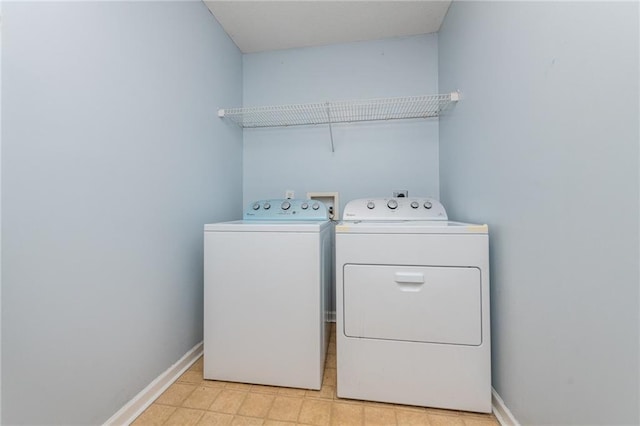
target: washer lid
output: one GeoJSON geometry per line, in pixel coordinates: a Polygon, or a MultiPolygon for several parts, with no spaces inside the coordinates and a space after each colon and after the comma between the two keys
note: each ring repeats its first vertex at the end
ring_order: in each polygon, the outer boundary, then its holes
{"type": "Polygon", "coordinates": [[[473,224],[449,221],[425,220],[423,221],[344,221],[339,223],[336,227],[336,233],[350,233],[385,234],[389,233],[394,234],[488,234],[488,225],[473,224]]]}
{"type": "Polygon", "coordinates": [[[205,232],[299,232],[305,232],[309,233],[314,232],[319,232],[330,226],[330,221],[297,221],[245,220],[233,221],[209,224],[205,224],[204,229],[205,232]]]}

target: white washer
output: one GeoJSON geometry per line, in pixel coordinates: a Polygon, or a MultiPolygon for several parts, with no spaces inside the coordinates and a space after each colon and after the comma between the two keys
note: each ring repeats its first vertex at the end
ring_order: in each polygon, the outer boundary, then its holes
{"type": "Polygon", "coordinates": [[[397,198],[393,199],[362,199],[349,202],[345,208],[342,221],[336,228],[337,342],[337,393],[339,397],[491,413],[491,382],[490,349],[488,226],[447,221],[446,209],[437,200],[428,198],[397,198]]]}
{"type": "Polygon", "coordinates": [[[249,204],[243,220],[205,225],[204,242],[204,378],[257,384],[314,389],[321,389],[324,362],[329,334],[327,329],[329,288],[332,272],[331,240],[333,228],[324,204],[311,200],[263,200],[249,204]]]}

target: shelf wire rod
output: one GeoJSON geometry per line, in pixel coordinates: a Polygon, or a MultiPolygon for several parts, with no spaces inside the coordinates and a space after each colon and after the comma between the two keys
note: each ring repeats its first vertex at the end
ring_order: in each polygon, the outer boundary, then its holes
{"type": "Polygon", "coordinates": [[[278,115],[278,122],[283,123],[290,123],[294,126],[297,122],[298,116],[297,108],[295,105],[291,107],[282,107],[277,111],[278,115]]]}
{"type": "Polygon", "coordinates": [[[331,145],[331,150],[333,154],[335,152],[334,148],[334,144],[332,128],[332,123],[330,111],[330,104],[328,101],[326,104],[326,109],[328,121],[330,137],[331,145]]]}
{"type": "Polygon", "coordinates": [[[258,126],[263,123],[264,123],[266,119],[265,112],[264,110],[257,109],[252,112],[253,113],[247,114],[247,119],[248,125],[253,126],[258,126]]]}

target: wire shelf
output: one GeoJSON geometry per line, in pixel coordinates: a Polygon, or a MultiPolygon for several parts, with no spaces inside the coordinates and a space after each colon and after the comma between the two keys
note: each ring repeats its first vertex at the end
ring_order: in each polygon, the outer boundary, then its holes
{"type": "Polygon", "coordinates": [[[218,116],[230,119],[241,127],[246,128],[289,126],[355,122],[436,117],[450,104],[459,100],[459,92],[454,92],[447,94],[376,99],[353,101],[344,101],[320,103],[224,109],[218,111],[218,116]]]}

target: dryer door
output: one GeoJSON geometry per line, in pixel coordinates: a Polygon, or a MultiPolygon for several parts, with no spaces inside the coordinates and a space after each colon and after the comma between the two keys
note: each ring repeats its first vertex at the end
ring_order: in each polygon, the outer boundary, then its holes
{"type": "Polygon", "coordinates": [[[346,264],[344,268],[344,333],[349,337],[407,341],[467,345],[478,345],[482,344],[481,321],[481,278],[480,269],[473,267],[416,267],[397,265],[358,265],[346,264]]]}

